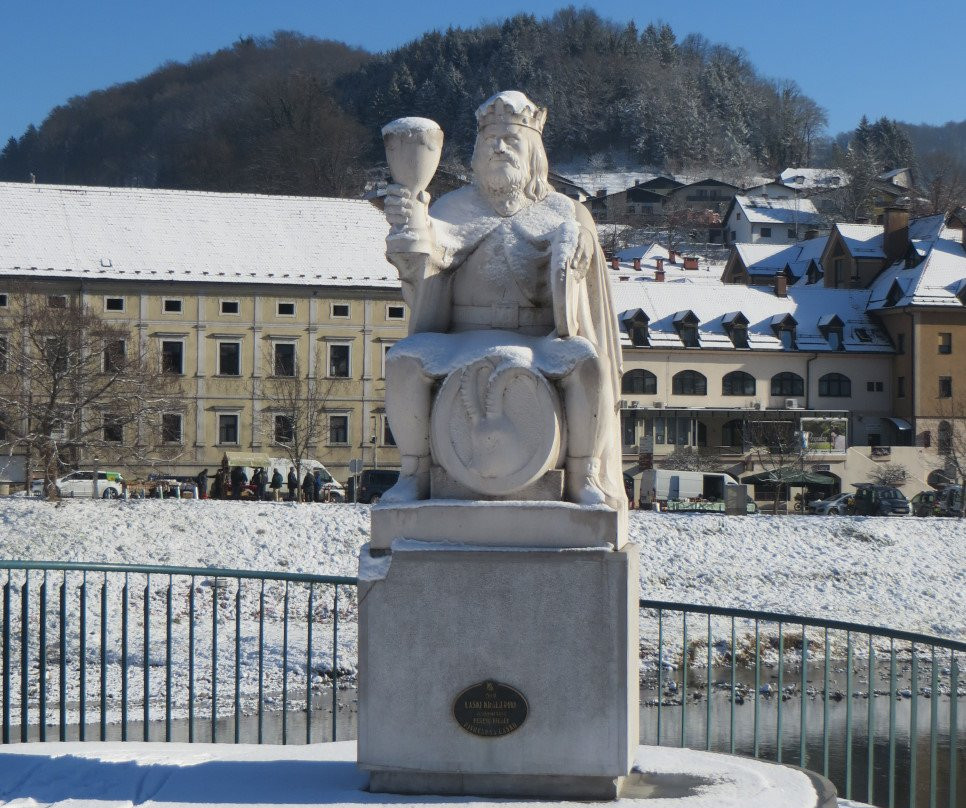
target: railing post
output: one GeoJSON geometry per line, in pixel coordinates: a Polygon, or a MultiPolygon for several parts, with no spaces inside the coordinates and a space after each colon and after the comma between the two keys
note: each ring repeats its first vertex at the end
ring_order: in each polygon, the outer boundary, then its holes
{"type": "Polygon", "coordinates": [[[306,687],[305,691],[306,707],[306,743],[310,744],[312,740],[312,731],[311,727],[312,715],[312,691],[311,687],[312,681],[312,657],[314,609],[314,585],[310,582],[309,587],[307,611],[306,677],[306,687]]]}
{"type": "Polygon", "coordinates": [[[332,675],[331,677],[332,681],[332,738],[333,742],[337,740],[338,686],[338,634],[339,612],[339,585],[335,583],[334,590],[333,621],[332,675]]]}
{"type": "Polygon", "coordinates": [[[8,571],[7,580],[3,588],[2,666],[2,744],[10,744],[10,611],[10,593],[11,589],[10,572],[8,571]]]}
{"type": "Polygon", "coordinates": [[[30,648],[29,635],[29,571],[25,571],[24,583],[20,590],[21,598],[21,673],[20,690],[21,742],[26,743],[29,738],[29,652],[30,648]]]}

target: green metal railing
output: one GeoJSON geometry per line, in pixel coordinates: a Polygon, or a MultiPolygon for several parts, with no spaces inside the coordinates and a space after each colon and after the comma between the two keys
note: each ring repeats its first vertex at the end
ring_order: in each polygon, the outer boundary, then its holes
{"type": "MultiPolygon", "coordinates": [[[[318,725],[325,688],[330,688],[331,729],[314,740],[338,739],[340,636],[356,630],[355,577],[144,565],[1,561],[2,615],[0,662],[3,742],[57,739],[175,740],[175,724],[189,742],[243,740],[242,723],[248,719],[248,740],[266,743],[265,718],[281,724],[280,742],[292,740],[291,722],[297,717],[305,722],[304,742],[313,742],[313,715],[318,725]]],[[[821,772],[836,783],[841,795],[883,806],[963,806],[959,782],[966,774],[958,712],[959,673],[966,643],[874,626],[779,613],[641,599],[642,619],[652,621],[644,636],[658,638],[641,658],[656,663],[656,734],[647,740],[789,762],[821,772]],[[736,710],[746,699],[754,701],[741,720],[752,729],[749,737],[741,737],[736,710]],[[888,693],[888,713],[876,714],[876,697],[888,693]],[[942,732],[940,704],[949,695],[944,717],[949,731],[942,732]],[[844,726],[836,727],[833,718],[844,702],[844,726]],[[908,732],[901,731],[899,711],[908,716],[908,732]],[[864,673],[866,682],[858,691],[855,677],[864,673]],[[919,737],[924,718],[928,721],[928,736],[919,737]],[[865,732],[866,744],[857,743],[855,735],[865,732]],[[844,674],[844,694],[835,689],[844,674]]]]}
{"type": "Polygon", "coordinates": [[[966,643],[876,626],[772,612],[706,606],[642,599],[639,607],[657,622],[657,743],[750,754],[813,769],[834,781],[841,796],[891,808],[897,805],[966,806],[966,793],[960,798],[959,782],[966,769],[966,757],[962,753],[958,714],[960,661],[966,653],[966,643]],[[736,707],[744,702],[744,691],[738,684],[738,656],[753,670],[753,739],[747,750],[738,749],[735,721],[736,707]],[[728,700],[728,728],[716,738],[712,712],[715,668],[728,700]],[[905,761],[898,760],[897,706],[900,699],[909,705],[908,755],[905,761]],[[688,709],[695,695],[705,700],[704,737],[689,736],[688,709]],[[809,749],[808,705],[810,698],[821,699],[821,741],[809,749]],[[923,765],[919,736],[921,698],[929,698],[928,762],[923,765]],[[884,744],[877,745],[876,695],[888,695],[887,735],[884,744]],[[845,705],[844,739],[831,738],[830,706],[840,699],[845,705]],[[845,693],[834,691],[831,667],[845,657],[845,693]],[[942,685],[946,686],[948,739],[940,743],[940,703],[943,699],[942,685]],[[667,715],[669,706],[680,713],[679,735],[668,740],[667,715]],[[786,699],[798,698],[798,730],[787,725],[786,699]],[[765,703],[774,714],[774,736],[766,738],[761,712],[765,703]],[[702,664],[707,677],[689,686],[689,669],[702,664]],[[864,761],[853,743],[857,727],[865,731],[864,761]],[[761,683],[765,667],[776,669],[777,687],[761,683]],[[908,682],[898,680],[897,660],[908,658],[908,682]],[[865,670],[865,690],[855,690],[856,669],[865,670]],[[854,701],[867,700],[864,722],[856,713],[854,701]],[[859,766],[866,786],[860,794],[854,783],[859,766]],[[761,643],[766,638],[774,650],[766,662],[761,643]],[[920,665],[928,667],[928,685],[922,684],[920,665]],[[681,683],[668,678],[669,670],[679,670],[681,683]],[[879,667],[880,652],[886,657],[887,671],[879,667]],[[888,681],[888,690],[875,688],[878,680],[888,681]],[[942,762],[948,772],[941,783],[939,768],[942,762]],[[800,631],[790,643],[788,628],[800,631]],[[882,746],[885,760],[877,759],[877,746],[882,746]],[[845,760],[833,761],[832,747],[845,760]],[[790,758],[786,751],[789,743],[796,745],[790,758]],[[811,647],[821,663],[813,665],[811,647]],[[738,631],[749,639],[743,648],[738,631]],[[884,784],[885,793],[876,792],[876,784],[884,784]],[[814,674],[821,686],[810,687],[814,674]],[[696,620],[700,627],[696,637],[692,627],[696,620]],[[864,662],[857,661],[857,650],[865,656],[864,662]]]}
{"type": "Polygon", "coordinates": [[[68,739],[68,725],[78,740],[87,740],[90,732],[106,741],[109,726],[120,726],[120,740],[130,740],[132,699],[140,700],[141,740],[161,740],[159,723],[163,721],[163,740],[172,741],[175,720],[185,721],[188,742],[202,740],[195,729],[200,717],[209,718],[211,742],[219,741],[218,717],[233,719],[233,740],[240,743],[243,715],[257,716],[257,742],[264,741],[264,718],[269,709],[282,711],[281,742],[289,741],[290,678],[296,673],[304,683],[305,742],[313,741],[313,674],[317,671],[331,689],[331,740],[337,739],[340,611],[353,610],[353,603],[340,602],[340,587],[355,587],[355,577],[166,566],[48,562],[0,561],[0,576],[3,570],[0,676],[2,680],[2,743],[11,743],[11,732],[19,723],[19,740],[46,740],[51,728],[61,742],[68,739]],[[331,633],[328,651],[319,648],[316,634],[321,628],[331,633]],[[303,667],[294,660],[292,645],[298,643],[303,667]],[[230,687],[230,698],[220,696],[219,684],[230,687]],[[176,693],[187,694],[183,704],[176,704],[176,693]],[[92,672],[98,680],[94,689],[88,679],[92,672]],[[11,697],[18,688],[20,697],[15,706],[11,697]],[[207,643],[198,638],[206,626],[207,643]],[[266,679],[271,679],[275,692],[269,692],[266,679]],[[298,641],[293,635],[296,623],[300,628],[298,641]],[[89,653],[92,640],[97,646],[96,654],[89,653]],[[133,682],[129,672],[141,667],[133,682]],[[57,684],[52,694],[50,678],[57,684]]]}

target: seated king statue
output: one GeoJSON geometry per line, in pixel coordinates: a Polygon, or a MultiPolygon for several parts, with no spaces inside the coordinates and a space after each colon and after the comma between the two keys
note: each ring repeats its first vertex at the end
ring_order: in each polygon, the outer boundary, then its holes
{"type": "Polygon", "coordinates": [[[405,503],[437,496],[434,466],[456,481],[469,499],[556,499],[581,505],[626,510],[619,440],[620,347],[605,262],[593,220],[584,206],[553,190],[548,179],[548,161],[541,137],[548,113],[519,91],[496,93],[476,110],[478,130],[472,161],[473,183],[444,195],[431,206],[425,189],[438,163],[443,134],[434,122],[421,118],[401,118],[382,129],[393,179],[385,198],[385,216],[392,227],[387,242],[387,258],[399,271],[404,299],[410,307],[409,336],[387,352],[386,407],[390,425],[402,458],[399,482],[381,499],[385,503],[405,503]],[[436,161],[427,170],[410,170],[423,158],[436,161]],[[555,495],[543,483],[543,478],[558,482],[555,495]]]}

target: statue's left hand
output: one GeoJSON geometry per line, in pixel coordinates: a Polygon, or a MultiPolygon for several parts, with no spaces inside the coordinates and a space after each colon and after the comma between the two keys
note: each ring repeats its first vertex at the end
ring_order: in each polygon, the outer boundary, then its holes
{"type": "Polygon", "coordinates": [[[595,247],[593,235],[585,228],[581,226],[578,230],[577,243],[574,252],[569,261],[569,265],[577,279],[582,280],[585,278],[592,264],[595,252],[595,247]]]}

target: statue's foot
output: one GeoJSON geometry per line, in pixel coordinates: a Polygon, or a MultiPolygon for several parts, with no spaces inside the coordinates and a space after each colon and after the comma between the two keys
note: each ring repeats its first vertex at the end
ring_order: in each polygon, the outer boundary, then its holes
{"type": "Polygon", "coordinates": [[[422,456],[405,455],[401,456],[401,469],[400,476],[396,484],[382,495],[380,502],[391,503],[403,503],[427,499],[429,495],[430,481],[430,459],[429,455],[422,456]]]}
{"type": "Polygon", "coordinates": [[[428,475],[413,474],[409,475],[401,474],[396,484],[382,495],[380,501],[382,503],[404,503],[427,499],[429,494],[429,480],[428,475]]]}
{"type": "Polygon", "coordinates": [[[565,489],[567,500],[582,505],[601,505],[606,504],[606,498],[597,481],[600,465],[599,459],[591,457],[582,457],[578,458],[567,458],[567,466],[565,480],[565,489]]]}

